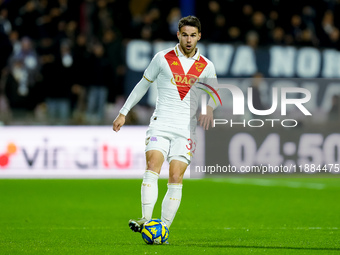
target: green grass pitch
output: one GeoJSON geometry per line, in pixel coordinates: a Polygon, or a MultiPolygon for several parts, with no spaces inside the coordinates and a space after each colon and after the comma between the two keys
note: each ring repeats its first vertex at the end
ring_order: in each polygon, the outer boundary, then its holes
{"type": "MultiPolygon", "coordinates": [[[[0,254],[159,254],[283,254],[340,254],[340,179],[316,179],[312,178],[280,179],[218,179],[184,180],[182,204],[170,229],[169,245],[145,245],[139,233],[133,233],[128,227],[128,219],[141,216],[140,199],[140,188],[141,180],[110,180],[106,179],[84,180],[0,180],[0,254]]],[[[162,199],[166,191],[166,180],[159,180],[159,198],[154,211],[154,217],[159,218],[162,199]]]]}

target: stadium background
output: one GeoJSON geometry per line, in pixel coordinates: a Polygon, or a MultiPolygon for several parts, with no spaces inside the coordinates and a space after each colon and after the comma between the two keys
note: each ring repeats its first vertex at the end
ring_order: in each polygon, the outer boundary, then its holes
{"type": "MultiPolygon", "coordinates": [[[[336,14],[339,10],[339,1],[299,1],[293,4],[289,1],[263,1],[256,3],[249,1],[163,1],[65,1],[47,1],[3,0],[0,5],[1,39],[1,95],[0,112],[1,122],[5,125],[23,125],[66,124],[77,125],[110,124],[127,96],[156,51],[168,47],[176,41],[177,24],[180,17],[194,12],[202,21],[201,52],[214,61],[218,77],[250,77],[259,72],[265,77],[340,78],[340,71],[338,58],[340,18],[336,14]],[[270,62],[283,60],[282,55],[287,56],[289,63],[276,69],[270,66],[270,62]],[[249,65],[242,69],[238,66],[252,61],[256,61],[254,65],[249,65]],[[277,49],[272,46],[289,47],[277,49]],[[274,54],[273,60],[269,54],[274,54]]],[[[148,101],[146,96],[141,104],[129,116],[128,124],[147,124],[155,99],[148,101]]],[[[338,104],[338,98],[333,100],[338,104]]]]}
{"type": "MultiPolygon", "coordinates": [[[[169,2],[159,1],[7,1],[1,1],[1,37],[0,120],[2,126],[0,164],[2,168],[1,176],[43,174],[45,169],[53,170],[47,174],[64,173],[84,175],[94,169],[120,176],[137,176],[144,169],[143,156],[144,133],[156,101],[156,84],[127,116],[126,133],[115,134],[107,127],[117,115],[120,108],[156,52],[175,45],[178,19],[184,14],[195,13],[202,21],[202,39],[199,43],[200,52],[215,63],[217,76],[240,87],[245,95],[248,87],[252,87],[254,91],[254,104],[256,109],[270,108],[272,96],[271,88],[284,86],[303,87],[311,91],[312,97],[306,106],[313,116],[306,118],[295,108],[288,108],[286,119],[293,118],[299,120],[299,128],[294,129],[295,136],[281,130],[262,127],[259,136],[258,129],[249,129],[238,126],[226,132],[222,129],[214,129],[215,139],[227,135],[225,142],[219,149],[201,134],[199,139],[208,142],[204,145],[209,149],[201,148],[198,165],[204,164],[204,159],[210,163],[216,161],[215,152],[228,152],[224,164],[296,164],[311,163],[316,164],[338,163],[340,140],[335,132],[339,124],[340,67],[339,38],[340,21],[336,14],[339,8],[339,1],[300,1],[293,5],[286,1],[269,1],[258,3],[246,1],[173,1],[169,2]],[[263,156],[263,160],[255,160],[263,147],[274,153],[263,156]],[[248,143],[242,145],[242,132],[249,135],[248,143]],[[266,138],[276,136],[273,144],[266,138]],[[312,138],[318,142],[304,142],[312,138]],[[315,138],[308,133],[316,133],[315,138]],[[255,151],[250,148],[255,144],[255,151]]],[[[240,120],[231,114],[232,102],[230,97],[215,113],[215,118],[240,120]]],[[[270,117],[281,119],[279,106],[277,111],[270,117]]],[[[246,110],[245,119],[258,118],[246,110]]]]}
{"type": "MultiPolygon", "coordinates": [[[[308,107],[314,116],[306,119],[291,108],[286,118],[297,118],[300,126],[292,131],[263,128],[259,131],[240,127],[229,129],[219,128],[211,140],[211,134],[201,132],[200,139],[206,142],[206,148],[201,149],[198,159],[214,162],[215,156],[227,158],[221,163],[274,164],[340,164],[340,108],[339,103],[340,89],[339,16],[340,0],[293,1],[273,0],[256,1],[236,0],[217,1],[105,0],[54,0],[0,0],[0,209],[0,254],[82,254],[86,252],[124,254],[152,252],[190,254],[256,253],[295,254],[327,254],[339,252],[339,208],[337,195],[340,187],[336,174],[326,175],[332,178],[310,178],[318,175],[304,174],[298,177],[261,179],[216,177],[197,180],[187,179],[184,199],[170,234],[172,248],[146,248],[139,237],[131,235],[125,224],[129,217],[138,217],[140,209],[139,186],[144,167],[144,134],[155,103],[155,90],[151,89],[138,105],[128,115],[126,126],[116,135],[109,126],[156,51],[175,45],[178,19],[193,13],[202,21],[202,39],[199,46],[202,53],[215,63],[217,76],[237,83],[244,91],[250,86],[258,90],[258,109],[271,103],[270,88],[277,82],[307,88],[313,93],[308,107]],[[225,141],[218,151],[210,142],[225,141]],[[192,219],[201,222],[192,232],[192,219]],[[91,178],[88,180],[59,180],[65,178],[91,178]],[[230,154],[220,156],[223,151],[234,152],[232,158],[230,154]]],[[[216,112],[216,116],[232,118],[230,100],[216,112]]],[[[160,180],[160,195],[165,193],[165,180],[160,180]]],[[[162,177],[167,175],[165,164],[162,177]]],[[[155,214],[160,217],[158,208],[155,214]]]]}

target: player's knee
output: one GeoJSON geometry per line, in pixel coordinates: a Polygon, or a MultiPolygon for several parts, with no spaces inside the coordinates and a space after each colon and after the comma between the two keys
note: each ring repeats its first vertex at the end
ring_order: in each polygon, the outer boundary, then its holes
{"type": "Polygon", "coordinates": [[[159,173],[159,169],[160,170],[162,165],[158,160],[150,159],[146,161],[148,162],[147,163],[146,167],[148,171],[149,170],[159,173]]]}
{"type": "Polygon", "coordinates": [[[161,168],[164,161],[164,157],[161,151],[152,150],[146,152],[146,170],[150,170],[160,173],[161,168]]]}
{"type": "Polygon", "coordinates": [[[177,172],[172,172],[174,173],[170,173],[169,176],[169,183],[182,183],[183,177],[183,175],[177,172]]]}

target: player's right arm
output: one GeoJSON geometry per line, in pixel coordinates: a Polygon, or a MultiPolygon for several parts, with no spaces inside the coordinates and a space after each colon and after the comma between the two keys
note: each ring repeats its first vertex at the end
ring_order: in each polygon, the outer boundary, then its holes
{"type": "Polygon", "coordinates": [[[124,115],[120,113],[119,114],[113,122],[113,130],[116,132],[118,132],[123,125],[124,125],[125,121],[125,115],[124,115]]]}
{"type": "Polygon", "coordinates": [[[143,77],[140,81],[135,87],[130,94],[128,98],[123,106],[120,111],[119,114],[113,122],[113,130],[117,132],[118,132],[125,122],[125,117],[130,110],[137,104],[146,93],[152,83],[143,77]]]}
{"type": "Polygon", "coordinates": [[[119,114],[113,122],[113,130],[117,132],[118,132],[125,122],[125,117],[128,113],[141,99],[146,93],[153,82],[157,77],[159,73],[160,69],[159,60],[160,62],[160,55],[156,54],[154,58],[152,60],[148,67],[145,71],[143,77],[137,84],[130,94],[128,98],[123,106],[120,111],[119,114]]]}

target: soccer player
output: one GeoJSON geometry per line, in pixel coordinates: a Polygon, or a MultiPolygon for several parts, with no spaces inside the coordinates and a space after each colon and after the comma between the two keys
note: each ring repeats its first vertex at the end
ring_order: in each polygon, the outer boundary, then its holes
{"type": "MultiPolygon", "coordinates": [[[[151,218],[154,207],[158,197],[158,179],[164,159],[169,161],[169,170],[168,189],[162,203],[161,218],[169,228],[172,223],[180,204],[182,195],[182,179],[194,153],[196,144],[193,136],[197,123],[196,112],[191,109],[193,101],[191,93],[196,81],[206,78],[216,78],[214,64],[201,54],[196,46],[201,37],[201,25],[199,19],[193,16],[186,16],[179,21],[177,35],[179,42],[175,47],[157,53],[145,71],[143,77],[132,91],[117,117],[113,122],[113,130],[118,132],[125,122],[125,117],[133,106],[143,97],[153,82],[157,80],[158,93],[156,107],[151,119],[146,135],[146,167],[141,188],[142,216],[141,220],[129,220],[129,226],[133,231],[140,232],[144,223],[151,218]]],[[[207,109],[207,114],[199,116],[199,120],[204,129],[208,129],[213,120],[213,108],[209,102],[207,109]]]]}

